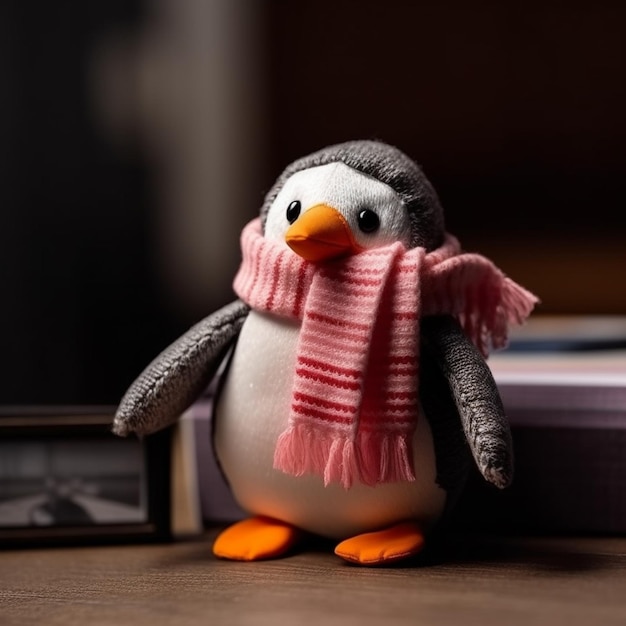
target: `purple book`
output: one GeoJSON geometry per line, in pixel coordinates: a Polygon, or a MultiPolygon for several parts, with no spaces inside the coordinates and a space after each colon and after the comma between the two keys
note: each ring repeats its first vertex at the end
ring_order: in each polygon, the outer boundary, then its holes
{"type": "Polygon", "coordinates": [[[531,322],[513,340],[511,349],[494,355],[489,359],[512,429],[515,458],[515,474],[512,487],[502,492],[488,487],[472,477],[457,510],[456,521],[483,528],[540,532],[603,533],[623,533],[626,529],[626,348],[626,320],[621,317],[566,318],[552,317],[531,322]]]}

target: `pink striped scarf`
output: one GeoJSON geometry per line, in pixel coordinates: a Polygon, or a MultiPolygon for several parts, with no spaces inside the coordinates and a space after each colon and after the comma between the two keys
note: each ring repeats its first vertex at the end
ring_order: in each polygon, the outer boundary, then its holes
{"type": "Polygon", "coordinates": [[[309,263],[281,244],[264,239],[258,217],[244,228],[241,238],[243,261],[233,285],[237,295],[254,309],[302,320],[297,349],[291,408],[287,427],[276,444],[274,467],[295,476],[311,473],[322,475],[326,485],[337,482],[348,488],[356,481],[366,484],[415,480],[411,443],[418,417],[419,320],[422,315],[448,313],[457,317],[469,337],[486,357],[489,347],[500,348],[506,343],[509,322],[522,323],[537,302],[535,297],[501,273],[488,259],[476,254],[461,254],[457,240],[449,234],[441,247],[427,254],[423,248],[406,249],[399,243],[365,251],[349,257],[320,264],[309,263]]]}

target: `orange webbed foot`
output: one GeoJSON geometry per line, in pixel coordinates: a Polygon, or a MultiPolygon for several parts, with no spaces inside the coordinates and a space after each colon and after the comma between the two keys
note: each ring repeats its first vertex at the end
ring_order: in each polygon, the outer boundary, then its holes
{"type": "Polygon", "coordinates": [[[348,562],[369,566],[386,564],[410,557],[420,552],[424,544],[424,535],[419,525],[413,522],[405,522],[379,531],[362,534],[346,540],[337,545],[334,553],[348,562]]]}
{"type": "Polygon", "coordinates": [[[283,555],[297,542],[301,535],[301,531],[290,524],[266,517],[259,516],[243,520],[230,526],[220,533],[213,544],[213,552],[218,558],[243,561],[254,561],[275,558],[283,555]]]}

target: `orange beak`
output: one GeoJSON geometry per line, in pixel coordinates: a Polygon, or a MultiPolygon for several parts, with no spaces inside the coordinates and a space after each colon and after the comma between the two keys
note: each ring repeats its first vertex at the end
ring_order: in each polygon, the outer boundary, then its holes
{"type": "Polygon", "coordinates": [[[317,262],[359,252],[363,249],[356,243],[349,225],[345,219],[336,209],[324,204],[319,204],[306,211],[294,222],[286,232],[285,239],[288,246],[305,260],[317,262]]]}

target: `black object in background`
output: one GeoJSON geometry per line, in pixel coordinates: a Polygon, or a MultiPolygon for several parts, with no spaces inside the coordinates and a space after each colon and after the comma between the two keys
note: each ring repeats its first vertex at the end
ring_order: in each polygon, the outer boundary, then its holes
{"type": "Polygon", "coordinates": [[[154,356],[155,346],[162,346],[178,333],[160,300],[155,278],[150,218],[151,203],[149,174],[139,149],[123,155],[107,142],[94,119],[89,60],[98,37],[112,28],[132,33],[142,22],[142,5],[136,0],[70,1],[27,3],[11,0],[0,3],[0,76],[3,86],[0,101],[0,352],[2,356],[0,404],[114,404],[138,372],[154,356]]]}

